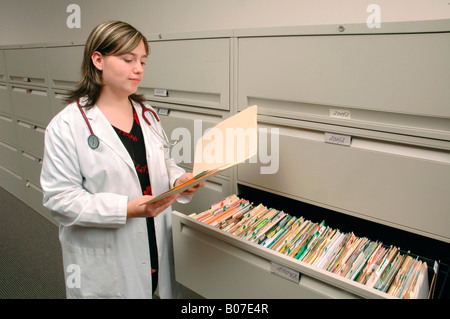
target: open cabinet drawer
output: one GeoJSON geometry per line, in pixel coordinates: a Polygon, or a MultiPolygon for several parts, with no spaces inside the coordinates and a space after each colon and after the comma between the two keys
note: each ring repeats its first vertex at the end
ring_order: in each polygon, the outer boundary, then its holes
{"type": "Polygon", "coordinates": [[[207,298],[336,298],[393,298],[385,293],[320,269],[282,254],[217,229],[178,212],[174,211],[172,215],[173,219],[173,229],[176,277],[177,281],[188,288],[207,298]],[[276,268],[281,266],[284,271],[298,275],[299,280],[292,281],[277,274],[276,268]]]}

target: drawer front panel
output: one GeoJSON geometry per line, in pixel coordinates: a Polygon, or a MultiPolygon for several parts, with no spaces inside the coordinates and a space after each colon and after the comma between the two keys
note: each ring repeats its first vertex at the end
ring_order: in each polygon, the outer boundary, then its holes
{"type": "Polygon", "coordinates": [[[45,130],[44,128],[19,121],[17,125],[17,131],[19,143],[22,149],[39,158],[43,159],[44,147],[45,130]]]}
{"type": "Polygon", "coordinates": [[[448,91],[450,84],[450,65],[447,60],[450,53],[450,33],[433,33],[429,34],[411,34],[277,37],[245,38],[239,39],[238,106],[244,108],[248,105],[258,104],[261,114],[308,120],[427,137],[450,140],[450,95],[448,91]]]}
{"type": "Polygon", "coordinates": [[[81,67],[84,50],[84,46],[73,46],[69,47],[55,47],[47,48],[48,72],[49,72],[50,86],[54,88],[73,89],[81,78],[81,67]]]}
{"type": "Polygon", "coordinates": [[[21,200],[26,201],[25,187],[25,183],[22,177],[18,175],[10,170],[0,165],[0,186],[21,200]]]}
{"type": "Polygon", "coordinates": [[[19,150],[15,147],[11,145],[4,143],[0,140],[0,166],[2,166],[18,174],[22,173],[21,172],[21,168],[19,158],[19,150]]]}
{"type": "Polygon", "coordinates": [[[428,149],[381,141],[370,140],[356,136],[352,137],[351,146],[347,146],[325,143],[325,132],[279,127],[279,161],[278,170],[273,174],[261,174],[262,165],[245,163],[238,166],[238,182],[258,188],[294,198],[330,209],[344,212],[354,216],[402,228],[412,232],[445,241],[450,243],[450,216],[448,212],[450,201],[448,194],[450,187],[450,152],[444,150],[428,149]]]}
{"type": "Polygon", "coordinates": [[[229,110],[229,80],[230,58],[229,39],[194,39],[192,40],[166,41],[155,41],[149,43],[151,52],[147,64],[147,69],[139,91],[144,93],[148,100],[226,110],[229,110]]]}
{"type": "Polygon", "coordinates": [[[4,84],[0,83],[0,113],[6,114],[10,115],[13,114],[11,104],[9,95],[8,88],[7,84],[4,84]]]}
{"type": "Polygon", "coordinates": [[[0,140],[2,140],[10,144],[15,145],[17,144],[16,132],[15,131],[16,121],[12,119],[12,118],[8,116],[4,116],[0,115],[0,140]]]}
{"type": "Polygon", "coordinates": [[[42,159],[25,152],[22,152],[21,160],[23,164],[24,175],[26,179],[35,184],[36,185],[40,185],[40,175],[42,168],[42,159]]]}
{"type": "Polygon", "coordinates": [[[14,112],[17,117],[36,124],[46,126],[52,118],[51,110],[51,104],[47,89],[39,89],[20,87],[13,87],[11,94],[12,103],[14,112]]]}
{"type": "Polygon", "coordinates": [[[43,86],[48,84],[47,75],[47,67],[45,53],[45,48],[29,48],[27,49],[17,49],[5,50],[6,63],[9,76],[9,80],[13,83],[29,84],[43,86]]]}

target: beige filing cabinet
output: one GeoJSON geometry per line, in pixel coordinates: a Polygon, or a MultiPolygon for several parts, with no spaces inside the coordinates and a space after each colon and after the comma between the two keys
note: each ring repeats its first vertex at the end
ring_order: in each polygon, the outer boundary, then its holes
{"type": "Polygon", "coordinates": [[[7,165],[2,173],[5,177],[0,185],[24,201],[46,218],[53,222],[52,218],[42,204],[43,195],[40,185],[40,173],[42,166],[45,128],[54,115],[64,107],[63,99],[68,89],[73,89],[80,78],[80,70],[84,46],[75,44],[61,45],[36,45],[28,47],[6,47],[2,52],[5,64],[0,69],[4,75],[5,84],[0,84],[0,97],[2,102],[0,109],[3,114],[0,118],[2,124],[1,129],[6,142],[10,143],[7,148],[1,145],[10,152],[4,154],[10,161],[16,163],[15,169],[7,165]],[[13,156],[14,147],[17,154],[13,156]]]}
{"type": "MultiPolygon", "coordinates": [[[[231,102],[231,74],[233,57],[232,53],[232,31],[225,30],[216,32],[180,33],[149,35],[150,54],[146,64],[146,74],[140,86],[139,91],[157,111],[167,135],[172,142],[181,139],[171,149],[171,154],[178,164],[189,172],[193,170],[194,153],[196,142],[206,130],[233,114],[231,102]]],[[[189,204],[182,205],[178,203],[174,203],[174,208],[181,210],[185,213],[194,213],[203,207],[205,202],[213,200],[219,200],[233,191],[234,171],[229,170],[206,182],[205,187],[200,190],[189,204]]]]}
{"type": "MultiPolygon", "coordinates": [[[[381,29],[370,29],[364,24],[243,29],[147,35],[151,51],[144,80],[139,90],[157,111],[170,140],[174,140],[182,129],[190,133],[190,140],[180,141],[172,149],[172,154],[187,171],[192,170],[192,161],[180,151],[184,142],[192,160],[196,138],[209,127],[253,104],[258,104],[258,125],[276,137],[270,142],[277,147],[277,169],[269,174],[261,174],[264,162],[242,164],[210,179],[189,205],[174,204],[173,228],[177,280],[186,287],[207,298],[390,298],[386,294],[375,291],[240,240],[189,218],[186,214],[197,213],[231,194],[251,191],[255,200],[263,203],[274,195],[280,204],[294,201],[298,215],[326,216],[325,220],[337,221],[339,226],[371,239],[389,229],[389,244],[401,243],[404,249],[422,253],[426,244],[435,243],[426,258],[448,260],[449,243],[450,135],[449,86],[450,20],[383,23],[381,29]],[[300,273],[300,282],[294,283],[271,273],[271,267],[279,264],[300,273]],[[238,283],[228,278],[240,278],[238,283]]],[[[64,93],[78,82],[83,44],[62,44],[4,47],[0,48],[0,185],[51,220],[42,203],[39,175],[43,154],[45,126],[63,106],[64,93]]],[[[449,269],[442,263],[440,277],[444,279],[449,269]]]]}
{"type": "Polygon", "coordinates": [[[75,88],[76,85],[80,79],[81,75],[81,66],[84,50],[84,45],[58,46],[50,46],[46,48],[46,52],[48,64],[48,69],[50,89],[51,109],[52,115],[56,115],[66,105],[63,101],[66,92],[75,88]]]}
{"type": "MultiPolygon", "coordinates": [[[[450,233],[450,200],[448,193],[450,186],[450,69],[450,20],[410,23],[384,23],[382,30],[369,30],[366,25],[331,26],[311,26],[236,30],[236,90],[238,111],[254,104],[258,105],[258,126],[276,134],[279,153],[279,169],[273,174],[261,174],[262,163],[238,165],[236,180],[238,191],[252,190],[254,204],[264,203],[271,194],[279,199],[271,207],[283,209],[283,203],[294,200],[298,205],[285,212],[298,217],[308,215],[311,219],[324,217],[337,222],[338,226],[374,240],[386,240],[387,245],[402,245],[401,249],[432,256],[428,263],[432,275],[433,260],[443,260],[440,276],[446,278],[448,272],[450,233]]],[[[386,298],[391,296],[328,273],[223,232],[184,215],[182,210],[173,213],[176,270],[177,278],[182,284],[207,298],[386,298]],[[300,274],[300,282],[293,283],[272,273],[272,264],[280,264],[300,274]]],[[[198,213],[209,208],[214,202],[208,202],[198,213]]]]}
{"type": "Polygon", "coordinates": [[[196,108],[209,108],[221,110],[229,110],[230,104],[230,43],[229,32],[222,32],[212,38],[205,34],[199,34],[190,38],[186,35],[168,34],[149,37],[150,55],[147,61],[148,68],[139,90],[150,100],[192,106],[196,108]]]}

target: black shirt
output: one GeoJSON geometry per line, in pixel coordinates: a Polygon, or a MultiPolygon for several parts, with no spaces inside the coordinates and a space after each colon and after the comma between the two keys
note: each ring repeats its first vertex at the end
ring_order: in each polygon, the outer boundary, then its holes
{"type": "MultiPolygon", "coordinates": [[[[152,195],[152,193],[149,175],[148,164],[146,160],[146,152],[144,140],[140,124],[139,119],[134,108],[133,109],[133,115],[134,119],[131,131],[128,133],[113,126],[113,127],[127,150],[134,164],[140,183],[143,195],[152,195]]],[[[147,218],[147,225],[149,241],[151,260],[152,273],[153,293],[155,290],[157,285],[158,271],[158,259],[157,248],[154,224],[154,218],[147,218]]]]}

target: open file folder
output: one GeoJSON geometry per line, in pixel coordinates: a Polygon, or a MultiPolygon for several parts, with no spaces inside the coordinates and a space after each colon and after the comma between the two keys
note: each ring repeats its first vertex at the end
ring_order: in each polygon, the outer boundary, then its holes
{"type": "Polygon", "coordinates": [[[194,158],[193,178],[172,188],[169,190],[139,205],[145,205],[159,200],[171,195],[180,193],[212,177],[237,164],[245,161],[256,155],[258,146],[257,135],[257,105],[253,105],[235,115],[222,121],[209,130],[197,141],[194,158]]]}

